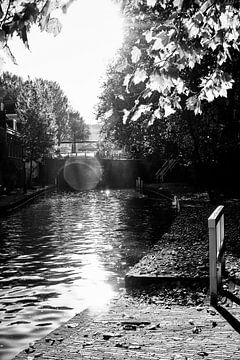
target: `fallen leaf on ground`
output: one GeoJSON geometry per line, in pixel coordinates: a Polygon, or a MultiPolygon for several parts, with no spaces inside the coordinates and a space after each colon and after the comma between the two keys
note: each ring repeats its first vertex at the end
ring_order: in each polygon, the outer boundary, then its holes
{"type": "Polygon", "coordinates": [[[204,351],[199,352],[197,353],[198,355],[203,357],[208,356],[208,353],[204,351]]]}
{"type": "Polygon", "coordinates": [[[195,326],[193,330],[191,331],[195,334],[199,334],[202,330],[202,329],[196,326],[195,326]]]}
{"type": "Polygon", "coordinates": [[[130,345],[128,348],[131,350],[136,350],[141,349],[141,346],[139,345],[130,345]]]}
{"type": "Polygon", "coordinates": [[[160,328],[160,323],[153,325],[148,327],[147,330],[156,330],[160,328]]]}
{"type": "Polygon", "coordinates": [[[104,335],[103,333],[103,338],[104,340],[108,340],[113,337],[121,337],[122,335],[118,333],[105,333],[104,335]]]}
{"type": "Polygon", "coordinates": [[[93,345],[95,343],[92,341],[84,343],[82,345],[83,348],[89,346],[93,345]]]}
{"type": "Polygon", "coordinates": [[[78,327],[79,324],[77,323],[71,323],[66,325],[68,326],[66,327],[70,328],[74,328],[78,327]]]}

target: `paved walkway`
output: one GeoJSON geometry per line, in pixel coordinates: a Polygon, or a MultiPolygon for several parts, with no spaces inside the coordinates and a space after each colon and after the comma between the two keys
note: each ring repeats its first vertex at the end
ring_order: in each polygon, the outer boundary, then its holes
{"type": "MultiPolygon", "coordinates": [[[[65,324],[31,346],[14,358],[14,360],[31,360],[35,359],[56,360],[73,360],[77,359],[106,360],[140,359],[177,360],[203,359],[220,360],[240,360],[240,336],[216,310],[207,306],[199,307],[168,306],[162,307],[155,304],[149,304],[126,297],[122,297],[114,302],[107,310],[96,312],[90,310],[77,315],[65,324]]],[[[240,318],[240,309],[231,310],[240,318]]]]}

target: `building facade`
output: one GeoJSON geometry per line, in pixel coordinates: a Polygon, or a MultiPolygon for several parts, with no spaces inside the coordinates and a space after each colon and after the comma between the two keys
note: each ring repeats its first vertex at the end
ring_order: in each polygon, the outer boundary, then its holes
{"type": "Polygon", "coordinates": [[[19,120],[17,116],[14,111],[14,104],[11,102],[6,102],[0,99],[0,193],[8,192],[14,189],[24,187],[24,171],[23,152],[23,148],[19,131],[18,131],[21,125],[19,120]]]}

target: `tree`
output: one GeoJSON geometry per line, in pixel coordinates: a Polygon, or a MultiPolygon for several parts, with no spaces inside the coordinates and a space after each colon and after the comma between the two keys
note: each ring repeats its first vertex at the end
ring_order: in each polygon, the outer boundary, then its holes
{"type": "Polygon", "coordinates": [[[230,154],[239,155],[239,141],[240,129],[237,120],[239,112],[239,67],[240,63],[239,46],[240,14],[238,2],[233,2],[194,0],[139,0],[132,2],[127,0],[122,3],[127,20],[125,43],[121,53],[121,58],[115,69],[117,74],[107,81],[100,102],[99,118],[104,122],[103,129],[108,129],[118,142],[127,127],[146,136],[142,148],[151,153],[153,148],[160,153],[171,144],[181,153],[187,162],[192,161],[200,174],[209,163],[213,168],[218,164],[223,163],[223,158],[229,160],[230,154]],[[121,106],[118,105],[121,97],[121,106]]]}
{"type": "MultiPolygon", "coordinates": [[[[138,102],[138,98],[144,89],[143,84],[129,84],[127,92],[124,84],[124,80],[127,76],[128,71],[131,70],[131,66],[126,64],[126,58],[130,52],[129,50],[136,39],[140,37],[142,33],[138,30],[127,35],[124,45],[120,52],[115,64],[111,64],[107,72],[106,80],[103,84],[97,110],[97,117],[102,123],[102,135],[106,143],[111,139],[112,143],[124,148],[135,157],[155,157],[160,163],[166,155],[165,149],[172,140],[170,138],[170,128],[173,128],[173,123],[166,119],[161,118],[157,121],[151,120],[152,112],[150,108],[148,112],[130,118],[128,115],[130,111],[138,102]]],[[[159,96],[155,92],[152,96],[152,101],[157,110],[158,106],[157,103],[159,96]]],[[[146,67],[148,64],[146,58],[146,67]]],[[[147,103],[141,106],[147,105],[147,103]]]]}
{"type": "Polygon", "coordinates": [[[21,88],[23,84],[23,79],[20,77],[16,75],[12,74],[8,72],[3,72],[0,77],[0,87],[2,94],[2,98],[3,102],[9,102],[16,103],[17,97],[21,88]]]}
{"type": "Polygon", "coordinates": [[[30,80],[26,81],[22,87],[18,97],[16,107],[17,113],[22,123],[21,135],[25,151],[26,158],[30,163],[30,185],[31,183],[33,161],[49,155],[53,152],[53,147],[56,142],[56,124],[55,117],[52,111],[51,97],[49,95],[48,83],[40,79],[35,79],[34,81],[30,80]]]}
{"type": "Polygon", "coordinates": [[[79,141],[83,141],[88,139],[90,134],[89,127],[84,121],[83,117],[82,117],[78,111],[74,111],[72,108],[70,111],[69,109],[69,129],[70,127],[69,135],[69,139],[75,143],[75,142],[79,141]]]}
{"type": "Polygon", "coordinates": [[[69,136],[69,130],[70,132],[69,123],[69,102],[67,96],[66,96],[58,83],[54,81],[45,81],[48,87],[49,93],[49,99],[48,99],[51,103],[52,108],[52,112],[54,115],[56,128],[56,132],[57,146],[59,146],[61,142],[69,136]]]}
{"type": "Polygon", "coordinates": [[[227,92],[233,85],[234,81],[230,64],[232,59],[239,50],[240,32],[240,14],[237,3],[236,5],[221,1],[205,0],[190,1],[182,0],[138,0],[133,3],[128,0],[125,9],[132,32],[142,30],[143,36],[137,39],[132,47],[128,61],[133,66],[125,79],[126,90],[132,82],[136,84],[140,83],[144,84],[144,91],[139,95],[138,102],[129,112],[129,117],[136,116],[153,109],[153,118],[166,117],[179,109],[192,111],[196,114],[202,114],[202,107],[205,102],[210,102],[219,97],[227,97],[227,92]],[[156,91],[159,95],[157,112],[152,106],[151,96],[156,91]],[[146,107],[146,98],[148,102],[146,107]]]}

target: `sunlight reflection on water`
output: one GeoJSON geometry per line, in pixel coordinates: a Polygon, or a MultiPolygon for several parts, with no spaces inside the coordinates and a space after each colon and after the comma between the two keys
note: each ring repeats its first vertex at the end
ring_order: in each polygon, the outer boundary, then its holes
{"type": "Polygon", "coordinates": [[[166,224],[166,210],[153,208],[147,199],[141,198],[134,191],[126,190],[107,191],[93,191],[78,193],[53,194],[6,218],[0,220],[0,360],[9,360],[30,342],[42,337],[88,306],[100,306],[113,297],[124,284],[124,276],[130,266],[137,262],[151,245],[158,239],[166,224]]]}

